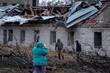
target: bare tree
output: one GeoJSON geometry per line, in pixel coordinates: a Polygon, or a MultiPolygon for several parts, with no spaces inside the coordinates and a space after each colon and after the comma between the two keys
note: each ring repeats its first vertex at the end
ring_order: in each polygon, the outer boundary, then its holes
{"type": "Polygon", "coordinates": [[[65,4],[71,4],[75,1],[73,0],[64,0],[65,2],[65,4]]]}

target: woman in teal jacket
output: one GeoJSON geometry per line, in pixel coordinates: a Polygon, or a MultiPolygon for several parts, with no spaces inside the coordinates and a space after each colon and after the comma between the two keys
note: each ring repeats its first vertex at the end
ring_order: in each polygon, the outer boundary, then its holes
{"type": "Polygon", "coordinates": [[[39,42],[35,45],[35,46],[32,51],[33,59],[33,63],[34,69],[33,73],[39,73],[40,70],[42,73],[46,73],[47,60],[46,57],[48,53],[48,49],[46,48],[45,47],[43,43],[39,42]]]}

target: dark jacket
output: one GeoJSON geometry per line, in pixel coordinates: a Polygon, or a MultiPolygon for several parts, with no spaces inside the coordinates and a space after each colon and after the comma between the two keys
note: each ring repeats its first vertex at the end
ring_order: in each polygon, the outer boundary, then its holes
{"type": "Polygon", "coordinates": [[[78,42],[76,42],[76,52],[81,52],[81,44],[78,42]]]}
{"type": "Polygon", "coordinates": [[[63,43],[61,42],[57,42],[55,46],[55,50],[62,50],[63,48],[63,43]]]}

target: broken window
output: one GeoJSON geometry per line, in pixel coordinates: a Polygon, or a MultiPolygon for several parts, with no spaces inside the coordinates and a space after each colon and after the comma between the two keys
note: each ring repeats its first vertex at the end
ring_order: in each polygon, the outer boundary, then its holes
{"type": "Polygon", "coordinates": [[[8,41],[13,41],[13,30],[8,30],[8,41]]]}
{"type": "Polygon", "coordinates": [[[32,6],[34,6],[34,7],[39,5],[39,0],[32,0],[32,6]]]}
{"type": "Polygon", "coordinates": [[[35,8],[36,4],[36,0],[33,0],[32,3],[32,4],[35,8]]]}
{"type": "Polygon", "coordinates": [[[2,6],[2,3],[0,3],[0,6],[2,6]]]}
{"type": "Polygon", "coordinates": [[[7,42],[7,30],[3,30],[3,43],[6,44],[7,42]]]}
{"type": "Polygon", "coordinates": [[[68,44],[69,46],[74,44],[74,32],[70,31],[72,32],[68,32],[68,44]]]}
{"type": "Polygon", "coordinates": [[[25,40],[25,30],[21,30],[20,35],[20,41],[22,44],[25,40]]]}
{"type": "Polygon", "coordinates": [[[2,6],[7,6],[9,4],[5,3],[2,3],[2,6]]]}
{"type": "Polygon", "coordinates": [[[13,41],[13,30],[3,30],[3,43],[5,44],[9,41],[13,41]]]}
{"type": "Polygon", "coordinates": [[[50,44],[56,43],[56,31],[50,31],[50,44]]]}
{"type": "Polygon", "coordinates": [[[94,47],[97,48],[101,48],[102,46],[102,32],[94,32],[94,47]]]}
{"type": "Polygon", "coordinates": [[[34,42],[38,42],[39,40],[39,30],[34,30],[34,42]]]}

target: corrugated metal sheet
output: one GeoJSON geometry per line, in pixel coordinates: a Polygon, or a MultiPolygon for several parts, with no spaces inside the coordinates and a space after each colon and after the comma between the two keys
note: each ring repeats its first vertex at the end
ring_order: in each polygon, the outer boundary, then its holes
{"type": "Polygon", "coordinates": [[[73,11],[74,9],[71,11],[73,12],[68,18],[66,22],[66,27],[68,28],[86,19],[95,14],[99,11],[95,6],[89,6],[89,7],[81,9],[75,12],[73,11]]]}
{"type": "Polygon", "coordinates": [[[23,24],[27,22],[28,22],[29,19],[24,18],[19,16],[12,16],[14,17],[8,16],[6,16],[1,19],[2,21],[2,23],[11,22],[20,22],[18,23],[23,24]]]}
{"type": "Polygon", "coordinates": [[[2,18],[6,13],[2,11],[0,11],[0,18],[2,18]]]}
{"type": "Polygon", "coordinates": [[[55,16],[41,16],[43,20],[47,20],[53,18],[55,18],[55,16]]]}
{"type": "Polygon", "coordinates": [[[20,5],[18,4],[14,5],[15,6],[11,5],[5,6],[0,7],[0,10],[6,11],[7,10],[11,10],[18,7],[20,5]]]}
{"type": "Polygon", "coordinates": [[[81,5],[82,1],[77,2],[73,3],[72,7],[70,9],[68,16],[72,15],[80,5],[81,5]]]}
{"type": "Polygon", "coordinates": [[[12,5],[11,5],[0,7],[0,19],[5,16],[6,16],[6,12],[8,12],[14,9],[15,8],[16,8],[20,5],[18,4],[14,6],[12,5]]]}

